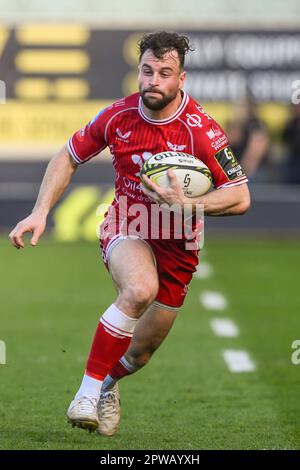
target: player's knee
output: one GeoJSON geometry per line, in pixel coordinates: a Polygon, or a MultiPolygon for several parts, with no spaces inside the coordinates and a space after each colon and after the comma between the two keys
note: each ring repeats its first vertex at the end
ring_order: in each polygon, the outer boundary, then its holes
{"type": "Polygon", "coordinates": [[[138,285],[131,285],[126,288],[122,294],[123,299],[127,300],[130,305],[137,310],[141,310],[146,308],[153,302],[157,295],[158,289],[158,284],[155,279],[154,281],[149,280],[144,282],[140,281],[138,285]]]}

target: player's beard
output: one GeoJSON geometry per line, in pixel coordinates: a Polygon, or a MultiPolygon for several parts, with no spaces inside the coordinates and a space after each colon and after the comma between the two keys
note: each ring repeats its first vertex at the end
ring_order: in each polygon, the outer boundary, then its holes
{"type": "Polygon", "coordinates": [[[159,111],[163,109],[171,102],[176,98],[178,91],[178,90],[175,91],[167,95],[158,90],[157,93],[161,95],[161,97],[152,98],[148,95],[147,96],[147,92],[156,92],[156,91],[155,89],[151,90],[152,89],[148,89],[146,90],[140,91],[141,96],[144,104],[147,108],[153,111],[159,111]]]}

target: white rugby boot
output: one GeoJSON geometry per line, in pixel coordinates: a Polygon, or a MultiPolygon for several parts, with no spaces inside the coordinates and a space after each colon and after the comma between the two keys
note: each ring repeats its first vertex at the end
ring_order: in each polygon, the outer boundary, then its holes
{"type": "Polygon", "coordinates": [[[100,392],[100,398],[98,402],[98,415],[99,425],[97,431],[100,434],[108,436],[111,436],[117,432],[120,419],[120,397],[118,385],[119,384],[115,384],[113,388],[109,392],[100,392]]]}
{"type": "Polygon", "coordinates": [[[73,400],[71,403],[67,412],[67,418],[69,423],[74,427],[78,427],[84,429],[89,430],[89,432],[93,432],[97,429],[99,424],[97,406],[98,399],[85,396],[82,396],[73,400]]]}

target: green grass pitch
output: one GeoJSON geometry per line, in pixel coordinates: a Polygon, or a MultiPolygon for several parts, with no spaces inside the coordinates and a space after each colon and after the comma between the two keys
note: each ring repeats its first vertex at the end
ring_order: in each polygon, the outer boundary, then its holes
{"type": "Polygon", "coordinates": [[[207,238],[202,257],[213,265],[214,275],[204,280],[194,278],[187,300],[168,338],[143,370],[121,382],[122,418],[119,433],[110,439],[69,427],[65,418],[66,410],[80,383],[92,339],[99,317],[115,298],[115,290],[101,260],[97,245],[85,243],[59,244],[44,237],[38,247],[18,251],[9,246],[6,238],[0,238],[0,274],[1,310],[0,339],[6,343],[7,364],[0,366],[0,449],[7,449],[209,449],[300,449],[300,366],[291,364],[292,342],[300,337],[300,304],[299,285],[300,241],[248,240],[225,241],[207,238]],[[221,353],[226,348],[246,350],[257,366],[254,372],[233,374],[227,369],[221,353]],[[208,323],[212,317],[230,317],[238,326],[241,332],[237,338],[221,338],[214,335],[208,323]],[[218,290],[228,298],[228,307],[222,312],[205,311],[199,302],[199,294],[204,290],[218,290]]]}

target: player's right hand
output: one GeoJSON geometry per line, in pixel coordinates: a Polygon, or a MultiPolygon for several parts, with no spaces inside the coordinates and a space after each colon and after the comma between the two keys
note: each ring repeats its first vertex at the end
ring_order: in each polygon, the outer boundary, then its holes
{"type": "Polygon", "coordinates": [[[26,233],[29,232],[33,233],[30,243],[32,246],[36,246],[40,237],[43,233],[45,229],[46,225],[46,217],[36,213],[32,213],[31,215],[19,222],[9,235],[9,238],[13,246],[18,249],[26,247],[21,237],[26,233]]]}

